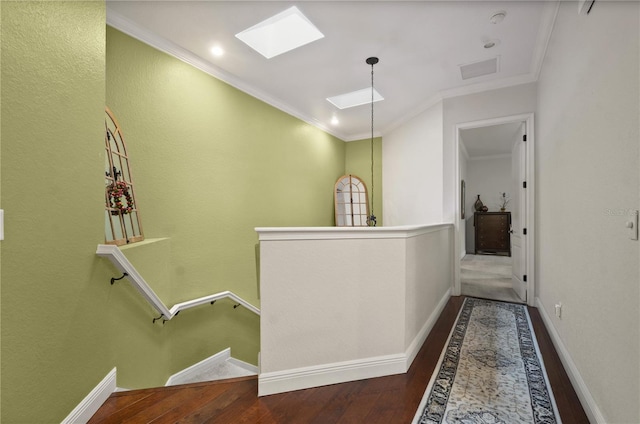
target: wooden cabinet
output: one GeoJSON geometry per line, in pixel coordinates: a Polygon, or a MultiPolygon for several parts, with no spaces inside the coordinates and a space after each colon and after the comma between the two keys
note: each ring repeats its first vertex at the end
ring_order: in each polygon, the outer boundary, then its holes
{"type": "Polygon", "coordinates": [[[510,235],[510,230],[511,216],[510,212],[476,212],[474,216],[475,234],[475,254],[498,254],[511,256],[510,235]]]}

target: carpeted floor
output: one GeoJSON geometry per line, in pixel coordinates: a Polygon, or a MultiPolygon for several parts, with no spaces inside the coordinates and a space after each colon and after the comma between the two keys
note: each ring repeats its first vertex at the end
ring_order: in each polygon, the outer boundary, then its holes
{"type": "Polygon", "coordinates": [[[519,303],[523,302],[512,288],[511,277],[512,272],[511,263],[512,258],[506,256],[484,255],[475,255],[467,254],[461,261],[461,294],[475,297],[519,303]]]}

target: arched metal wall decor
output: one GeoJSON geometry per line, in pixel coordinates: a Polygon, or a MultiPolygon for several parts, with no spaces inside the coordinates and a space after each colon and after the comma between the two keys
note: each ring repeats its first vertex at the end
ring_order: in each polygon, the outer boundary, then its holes
{"type": "Polygon", "coordinates": [[[135,199],[134,186],[129,160],[121,128],[111,110],[106,106],[105,127],[105,230],[105,244],[123,245],[144,240],[137,204],[135,199]]]}
{"type": "Polygon", "coordinates": [[[369,213],[368,204],[368,197],[366,185],[359,177],[352,175],[344,175],[338,179],[334,186],[335,204],[335,225],[341,227],[349,227],[368,226],[369,213]]]}

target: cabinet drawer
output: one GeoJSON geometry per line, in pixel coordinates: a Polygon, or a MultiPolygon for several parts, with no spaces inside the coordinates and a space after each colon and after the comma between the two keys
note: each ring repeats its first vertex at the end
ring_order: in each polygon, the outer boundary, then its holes
{"type": "Polygon", "coordinates": [[[492,212],[480,213],[476,212],[474,216],[475,230],[475,247],[476,253],[489,253],[493,254],[500,253],[505,253],[510,256],[510,224],[511,218],[509,212],[502,213],[500,212],[492,212]]]}

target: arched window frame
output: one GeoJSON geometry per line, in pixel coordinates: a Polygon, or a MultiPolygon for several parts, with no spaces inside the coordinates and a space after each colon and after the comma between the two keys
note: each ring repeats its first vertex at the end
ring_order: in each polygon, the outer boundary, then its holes
{"type": "Polygon", "coordinates": [[[358,176],[348,174],[340,177],[335,184],[334,188],[335,208],[335,225],[339,227],[361,227],[368,226],[369,211],[368,192],[365,184],[358,176]]]}
{"type": "Polygon", "coordinates": [[[144,237],[135,195],[135,186],[133,180],[129,158],[121,128],[111,110],[106,106],[105,127],[105,168],[105,244],[123,245],[144,240],[144,237]]]}

